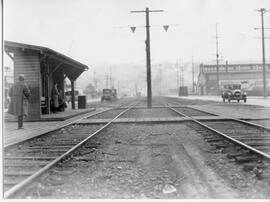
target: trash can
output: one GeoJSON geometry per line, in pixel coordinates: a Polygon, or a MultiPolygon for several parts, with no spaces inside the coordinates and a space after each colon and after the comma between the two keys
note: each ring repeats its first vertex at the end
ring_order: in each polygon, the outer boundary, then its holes
{"type": "Polygon", "coordinates": [[[179,96],[188,96],[188,90],[187,86],[181,86],[179,89],[179,96]]]}
{"type": "Polygon", "coordinates": [[[78,109],[85,109],[86,107],[86,96],[85,95],[83,96],[78,96],[78,109]]]}

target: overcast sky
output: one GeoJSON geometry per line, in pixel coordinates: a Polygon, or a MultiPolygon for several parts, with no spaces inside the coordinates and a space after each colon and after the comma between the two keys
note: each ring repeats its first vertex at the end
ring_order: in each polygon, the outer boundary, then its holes
{"type": "MultiPolygon", "coordinates": [[[[193,52],[195,60],[199,62],[215,60],[215,24],[218,23],[218,31],[220,36],[219,43],[220,54],[227,60],[257,60],[261,58],[261,40],[254,38],[262,36],[260,32],[253,29],[260,26],[260,14],[255,9],[265,8],[270,9],[270,0],[265,0],[4,0],[4,38],[8,40],[49,47],[78,60],[90,66],[100,63],[141,63],[145,61],[145,14],[141,13],[137,14],[130,13],[131,10],[144,10],[146,6],[152,9],[164,9],[163,13],[150,13],[151,33],[151,55],[154,62],[175,62],[178,57],[185,61],[189,61],[193,52]],[[130,26],[138,26],[134,34],[130,31],[130,26]],[[171,25],[166,33],[162,26],[167,24],[171,25]]],[[[270,27],[270,13],[265,13],[265,27],[270,27]]],[[[266,41],[267,56],[269,60],[269,41],[266,41]]],[[[266,30],[266,36],[270,36],[270,30],[266,30]]]]}
{"type": "MultiPolygon", "coordinates": [[[[163,9],[163,13],[150,13],[151,35],[151,53],[152,63],[173,62],[180,60],[184,62],[191,62],[193,52],[195,63],[207,63],[215,61],[216,47],[215,35],[216,23],[218,23],[219,47],[220,54],[224,61],[261,61],[261,40],[255,38],[261,36],[260,30],[255,31],[253,27],[261,27],[261,21],[260,14],[254,10],[262,8],[270,9],[270,0],[4,0],[4,39],[12,41],[48,47],[71,57],[89,66],[89,73],[93,74],[93,70],[102,64],[113,67],[119,63],[136,64],[145,64],[145,13],[130,13],[131,10],[145,10],[146,6],[152,9],[163,9]],[[134,34],[130,29],[131,25],[137,27],[134,34]],[[164,32],[163,25],[169,25],[168,31],[164,32]]],[[[270,54],[270,41],[266,39],[266,61],[269,62],[270,54]]],[[[265,16],[265,27],[270,27],[270,11],[265,16]]],[[[270,29],[266,29],[264,34],[270,38],[270,29]]]]}

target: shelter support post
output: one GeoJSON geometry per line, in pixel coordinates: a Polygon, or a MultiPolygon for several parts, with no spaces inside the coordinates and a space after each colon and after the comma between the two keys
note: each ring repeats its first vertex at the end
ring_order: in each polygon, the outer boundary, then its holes
{"type": "Polygon", "coordinates": [[[46,81],[47,86],[46,93],[47,93],[46,100],[47,106],[46,113],[49,114],[50,114],[50,86],[49,71],[49,66],[47,63],[46,81]]]}
{"type": "Polygon", "coordinates": [[[75,109],[75,94],[74,91],[75,93],[74,88],[74,80],[71,80],[71,97],[72,109],[75,109]]]}

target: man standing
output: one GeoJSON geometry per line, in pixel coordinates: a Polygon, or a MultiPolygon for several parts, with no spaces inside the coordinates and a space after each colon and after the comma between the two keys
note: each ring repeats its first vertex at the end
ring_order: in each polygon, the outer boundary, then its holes
{"type": "Polygon", "coordinates": [[[59,92],[57,87],[57,83],[55,82],[54,81],[54,85],[51,92],[51,96],[52,108],[53,113],[57,110],[59,106],[59,102],[58,98],[59,96],[59,92]]]}
{"type": "Polygon", "coordinates": [[[23,127],[23,116],[27,116],[28,114],[28,100],[30,96],[30,91],[26,84],[24,80],[24,75],[19,75],[18,79],[19,81],[14,84],[11,88],[9,92],[9,96],[11,97],[11,101],[9,106],[8,113],[13,115],[18,116],[18,129],[22,129],[23,127]]]}

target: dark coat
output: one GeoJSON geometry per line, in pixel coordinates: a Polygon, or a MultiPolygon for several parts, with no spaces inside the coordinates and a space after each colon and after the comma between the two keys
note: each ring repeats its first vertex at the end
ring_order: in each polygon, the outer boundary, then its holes
{"type": "Polygon", "coordinates": [[[11,114],[16,115],[14,116],[28,115],[28,100],[30,96],[30,91],[25,82],[23,81],[19,81],[12,86],[9,92],[9,96],[11,97],[11,101],[9,106],[8,113],[11,114]]]}
{"type": "Polygon", "coordinates": [[[59,94],[58,90],[56,86],[53,86],[51,93],[51,102],[52,106],[56,108],[59,107],[59,103],[58,98],[59,94]]]}

